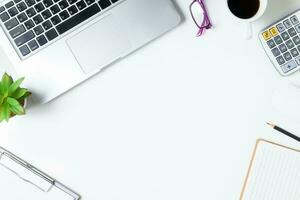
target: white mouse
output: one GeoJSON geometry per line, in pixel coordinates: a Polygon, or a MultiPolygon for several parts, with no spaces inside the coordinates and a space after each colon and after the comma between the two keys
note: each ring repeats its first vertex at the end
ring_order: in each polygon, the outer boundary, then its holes
{"type": "Polygon", "coordinates": [[[294,84],[295,83],[291,83],[289,84],[284,86],[280,88],[276,91],[275,92],[272,99],[272,106],[276,109],[281,112],[289,115],[296,118],[298,120],[300,120],[300,85],[294,84]]]}

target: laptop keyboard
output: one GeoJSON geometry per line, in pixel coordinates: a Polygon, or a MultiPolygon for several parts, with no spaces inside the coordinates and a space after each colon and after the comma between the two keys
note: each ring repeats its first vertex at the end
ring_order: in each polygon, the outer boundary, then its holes
{"type": "Polygon", "coordinates": [[[0,7],[0,18],[2,27],[10,38],[21,59],[23,59],[38,51],[43,47],[45,47],[53,40],[61,38],[63,34],[82,23],[91,17],[111,7],[120,0],[14,0],[6,3],[0,7]]]}

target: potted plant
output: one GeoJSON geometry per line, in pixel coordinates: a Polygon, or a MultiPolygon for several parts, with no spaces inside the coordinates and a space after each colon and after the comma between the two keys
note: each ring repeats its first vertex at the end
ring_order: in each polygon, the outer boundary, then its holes
{"type": "Polygon", "coordinates": [[[21,83],[23,82],[24,78],[21,78],[15,81],[12,79],[13,78],[6,73],[5,73],[2,78],[0,82],[0,123],[4,120],[8,122],[10,118],[15,116],[16,115],[24,115],[25,113],[25,108],[27,98],[32,94],[26,89],[20,87],[21,83]]]}

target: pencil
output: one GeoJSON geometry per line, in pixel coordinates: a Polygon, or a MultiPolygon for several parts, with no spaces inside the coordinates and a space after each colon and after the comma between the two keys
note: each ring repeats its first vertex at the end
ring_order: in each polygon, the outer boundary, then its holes
{"type": "Polygon", "coordinates": [[[271,126],[271,127],[279,132],[280,132],[289,137],[294,138],[292,139],[299,141],[300,143],[300,138],[297,136],[287,131],[282,128],[270,123],[266,123],[270,126],[271,126]]]}

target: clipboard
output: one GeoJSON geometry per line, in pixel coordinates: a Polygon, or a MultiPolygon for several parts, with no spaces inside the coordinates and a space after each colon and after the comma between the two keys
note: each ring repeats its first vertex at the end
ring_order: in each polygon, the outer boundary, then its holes
{"type": "Polygon", "coordinates": [[[15,200],[23,199],[40,200],[79,200],[81,196],[63,184],[49,176],[35,167],[0,146],[0,199],[15,200]]]}

